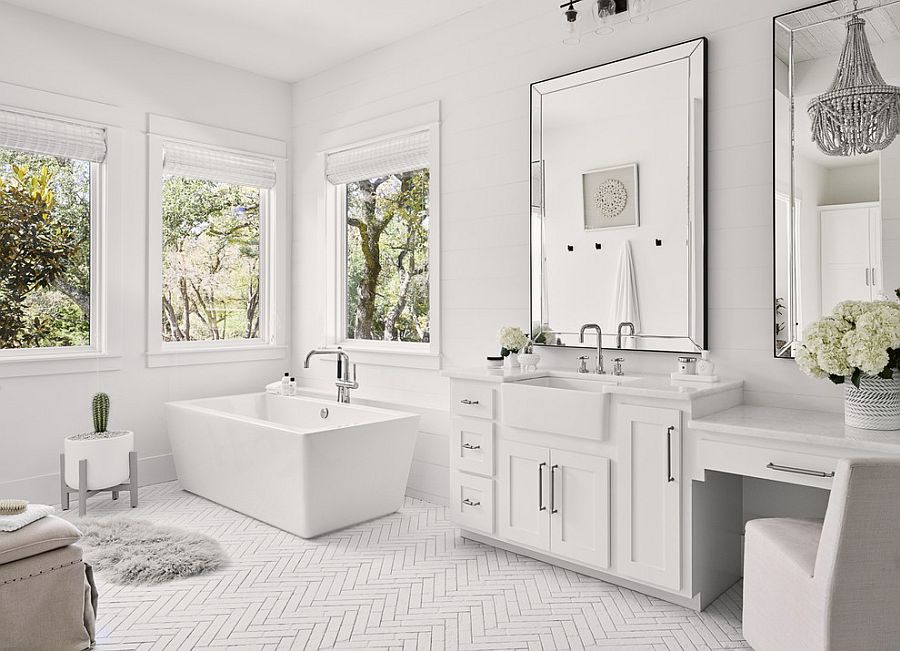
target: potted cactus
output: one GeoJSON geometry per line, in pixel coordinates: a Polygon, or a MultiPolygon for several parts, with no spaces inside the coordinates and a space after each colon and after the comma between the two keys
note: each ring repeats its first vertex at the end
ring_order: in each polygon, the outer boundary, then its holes
{"type": "Polygon", "coordinates": [[[109,396],[104,393],[97,393],[92,400],[92,412],[94,431],[70,435],[64,440],[65,466],[65,482],[71,489],[79,489],[79,461],[83,459],[87,460],[87,490],[104,490],[128,481],[130,473],[129,462],[129,454],[134,448],[134,439],[133,432],[128,430],[108,430],[110,406],[109,396]]]}

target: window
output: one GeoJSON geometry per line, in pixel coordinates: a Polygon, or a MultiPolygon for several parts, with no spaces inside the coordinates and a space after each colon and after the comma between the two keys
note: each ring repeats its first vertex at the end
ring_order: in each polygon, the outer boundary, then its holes
{"type": "Polygon", "coordinates": [[[161,335],[164,342],[259,340],[265,337],[267,327],[264,295],[262,241],[268,216],[269,194],[275,183],[275,165],[272,161],[176,143],[165,143],[164,150],[162,193],[162,303],[161,335]]]}
{"type": "Polygon", "coordinates": [[[7,356],[29,352],[84,352],[99,349],[101,320],[98,309],[100,290],[98,286],[99,194],[101,165],[106,157],[106,132],[100,128],[13,111],[0,110],[0,354],[7,356]]]}
{"type": "Polygon", "coordinates": [[[433,320],[435,292],[431,280],[435,270],[436,237],[433,204],[432,141],[437,131],[428,128],[329,153],[326,157],[326,175],[334,193],[334,217],[338,249],[336,266],[338,295],[335,338],[337,342],[371,348],[377,345],[383,349],[436,351],[433,320]]]}

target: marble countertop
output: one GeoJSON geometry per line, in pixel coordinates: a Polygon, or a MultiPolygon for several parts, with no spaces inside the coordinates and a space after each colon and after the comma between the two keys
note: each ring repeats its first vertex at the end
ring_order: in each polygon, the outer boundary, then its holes
{"type": "Polygon", "coordinates": [[[692,381],[674,381],[667,375],[629,375],[619,376],[609,375],[585,374],[549,368],[525,372],[507,369],[468,368],[443,370],[441,375],[453,379],[468,380],[501,384],[550,377],[561,377],[602,383],[604,393],[666,399],[676,399],[691,400],[743,387],[743,381],[726,379],[713,383],[707,383],[692,381]]]}
{"type": "Polygon", "coordinates": [[[690,420],[687,427],[697,430],[765,439],[809,443],[863,451],[867,450],[900,454],[900,430],[887,431],[864,430],[845,426],[842,413],[742,405],[701,418],[690,420]]]}

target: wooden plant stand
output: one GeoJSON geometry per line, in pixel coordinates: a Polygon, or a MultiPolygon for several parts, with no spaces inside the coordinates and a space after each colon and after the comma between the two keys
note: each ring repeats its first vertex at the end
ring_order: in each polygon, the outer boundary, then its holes
{"type": "Polygon", "coordinates": [[[70,493],[78,494],[79,517],[84,517],[87,512],[87,499],[99,493],[108,491],[112,493],[112,499],[117,501],[120,491],[127,491],[130,495],[130,506],[135,509],[138,505],[138,476],[136,451],[131,450],[129,454],[129,460],[130,476],[128,481],[117,485],[101,489],[87,490],[87,459],[79,459],[79,489],[73,489],[67,485],[65,477],[65,454],[60,454],[61,500],[62,509],[67,511],[70,507],[70,493]]]}

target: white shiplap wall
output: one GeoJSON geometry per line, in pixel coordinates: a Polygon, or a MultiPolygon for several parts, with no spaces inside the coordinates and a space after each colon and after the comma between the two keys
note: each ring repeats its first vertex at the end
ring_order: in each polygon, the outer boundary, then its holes
{"type": "MultiPolygon", "coordinates": [[[[709,321],[711,354],[721,374],[745,378],[748,403],[839,410],[839,390],[804,377],[790,361],[772,359],[772,16],[804,5],[804,0],[764,0],[749,3],[730,0],[656,0],[651,21],[643,25],[621,24],[611,37],[586,39],[574,49],[559,44],[557,3],[546,0],[498,0],[484,8],[295,85],[293,115],[295,187],[294,284],[295,367],[305,350],[324,342],[325,229],[316,147],[320,134],[437,99],[442,105],[442,314],[444,367],[474,366],[496,349],[495,333],[502,324],[529,324],[528,186],[529,86],[530,82],[702,36],[709,37],[709,321]]],[[[361,396],[427,408],[432,415],[447,408],[447,382],[435,372],[378,367],[360,368],[361,396]]],[[[410,487],[426,493],[446,487],[447,419],[432,418],[417,452],[410,487]]],[[[625,353],[627,370],[668,372],[674,361],[671,355],[625,353]]],[[[545,363],[574,367],[575,351],[545,351],[545,363]]],[[[311,384],[327,384],[323,365],[304,378],[311,384]]]]}

